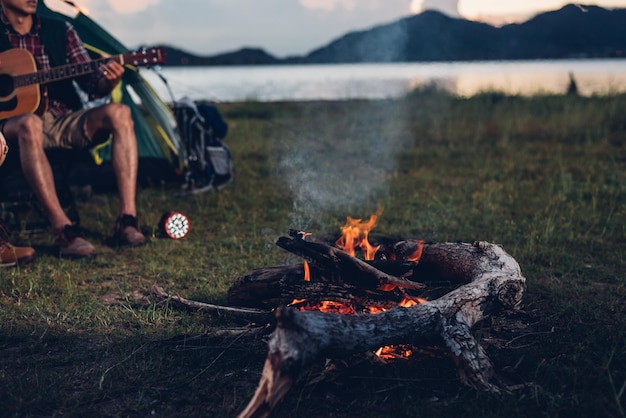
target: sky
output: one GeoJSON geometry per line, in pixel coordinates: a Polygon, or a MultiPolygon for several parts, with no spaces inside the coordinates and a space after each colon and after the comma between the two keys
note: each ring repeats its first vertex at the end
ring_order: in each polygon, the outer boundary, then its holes
{"type": "MultiPolygon", "coordinates": [[[[145,45],[165,44],[177,47],[199,55],[213,55],[237,50],[244,47],[260,48],[279,58],[295,55],[305,55],[313,50],[323,46],[349,32],[365,30],[375,26],[392,22],[427,9],[436,9],[454,17],[482,21],[497,25],[525,20],[540,12],[558,9],[572,1],[550,0],[72,0],[76,5],[87,11],[90,16],[130,48],[145,45]]],[[[626,0],[588,0],[583,4],[593,4],[608,8],[626,8],[626,0]]],[[[55,10],[68,11],[62,0],[44,0],[47,5],[55,10]]]]}

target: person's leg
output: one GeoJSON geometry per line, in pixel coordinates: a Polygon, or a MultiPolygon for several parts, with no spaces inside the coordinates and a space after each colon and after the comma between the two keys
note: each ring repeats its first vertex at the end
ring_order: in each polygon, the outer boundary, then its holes
{"type": "Polygon", "coordinates": [[[27,114],[7,120],[3,129],[4,134],[9,143],[16,142],[19,148],[21,168],[27,181],[54,229],[60,228],[71,223],[69,219],[63,210],[57,196],[52,169],[44,151],[44,143],[43,126],[41,118],[32,114],[27,114]]]}
{"type": "Polygon", "coordinates": [[[116,178],[120,200],[120,215],[126,214],[136,216],[136,208],[135,204],[138,160],[137,143],[135,135],[133,122],[129,108],[125,105],[112,103],[90,110],[87,114],[85,120],[85,132],[91,138],[96,138],[100,135],[111,134],[112,146],[112,165],[116,178]]]}
{"type": "Polygon", "coordinates": [[[136,209],[136,190],[138,163],[138,157],[137,144],[131,112],[126,105],[111,103],[91,110],[85,116],[85,132],[87,136],[97,142],[110,134],[112,143],[112,166],[116,179],[120,201],[119,215],[116,227],[116,232],[120,243],[133,246],[145,244],[145,237],[139,231],[136,209]]]}
{"type": "Polygon", "coordinates": [[[57,196],[53,174],[50,164],[44,151],[45,136],[43,132],[43,125],[41,117],[31,114],[27,114],[7,120],[3,128],[3,132],[9,143],[16,143],[19,148],[21,168],[26,180],[51,224],[60,250],[60,255],[70,257],[88,257],[96,254],[95,247],[82,238],[81,234],[71,226],[71,222],[63,210],[57,196]]]}

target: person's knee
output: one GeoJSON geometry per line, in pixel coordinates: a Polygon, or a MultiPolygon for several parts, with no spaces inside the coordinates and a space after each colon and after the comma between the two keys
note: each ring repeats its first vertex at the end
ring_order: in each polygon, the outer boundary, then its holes
{"type": "Polygon", "coordinates": [[[124,129],[133,128],[133,121],[130,108],[123,104],[115,103],[111,103],[106,105],[105,113],[109,123],[113,128],[124,129]]]}
{"type": "Polygon", "coordinates": [[[21,144],[28,146],[30,145],[43,146],[43,124],[41,118],[33,114],[28,114],[20,117],[17,121],[16,127],[17,131],[17,136],[21,144]]]}

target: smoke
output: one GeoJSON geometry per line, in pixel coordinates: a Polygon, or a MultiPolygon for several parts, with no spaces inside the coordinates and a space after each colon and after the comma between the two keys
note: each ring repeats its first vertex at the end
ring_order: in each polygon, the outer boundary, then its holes
{"type": "Polygon", "coordinates": [[[346,216],[370,216],[389,192],[389,178],[395,171],[398,153],[404,148],[406,139],[403,135],[404,118],[398,105],[393,102],[370,102],[351,105],[349,113],[341,114],[342,109],[312,109],[306,124],[283,134],[292,137],[284,143],[294,144],[282,152],[279,165],[280,174],[284,178],[293,197],[293,209],[289,227],[305,229],[313,227],[317,229],[331,219],[342,219],[346,216]]]}

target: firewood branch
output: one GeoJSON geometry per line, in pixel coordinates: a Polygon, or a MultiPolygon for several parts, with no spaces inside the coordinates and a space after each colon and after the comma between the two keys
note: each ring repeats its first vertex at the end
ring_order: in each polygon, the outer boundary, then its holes
{"type": "Polygon", "coordinates": [[[418,345],[437,341],[447,348],[455,359],[462,379],[480,390],[495,392],[507,389],[493,382],[494,367],[484,350],[471,333],[472,326],[501,309],[510,309],[520,305],[525,287],[525,281],[517,262],[499,246],[483,242],[471,244],[437,244],[424,249],[424,256],[431,264],[430,269],[443,271],[442,276],[451,276],[466,283],[438,299],[407,308],[398,307],[379,314],[347,315],[295,310],[291,308],[282,308],[276,311],[276,327],[268,344],[268,353],[258,388],[245,410],[240,413],[239,418],[267,416],[287,392],[302,370],[318,359],[327,357],[337,358],[387,345],[406,343],[418,345]],[[437,266],[437,260],[458,263],[455,268],[437,266]]]}
{"type": "Polygon", "coordinates": [[[259,309],[235,307],[218,305],[211,304],[190,300],[177,295],[170,295],[162,288],[155,284],[152,288],[152,295],[159,300],[165,301],[166,300],[179,307],[194,311],[203,311],[218,315],[224,315],[236,318],[263,323],[274,323],[274,313],[259,309]]]}
{"type": "Polygon", "coordinates": [[[407,280],[390,275],[357,258],[352,256],[344,251],[326,244],[315,242],[310,242],[300,239],[294,238],[282,237],[277,240],[277,245],[286,250],[302,257],[313,263],[321,265],[330,271],[334,270],[346,283],[357,283],[364,288],[375,289],[381,288],[387,285],[391,285],[403,289],[408,289],[417,290],[425,288],[424,284],[407,280]]]}

